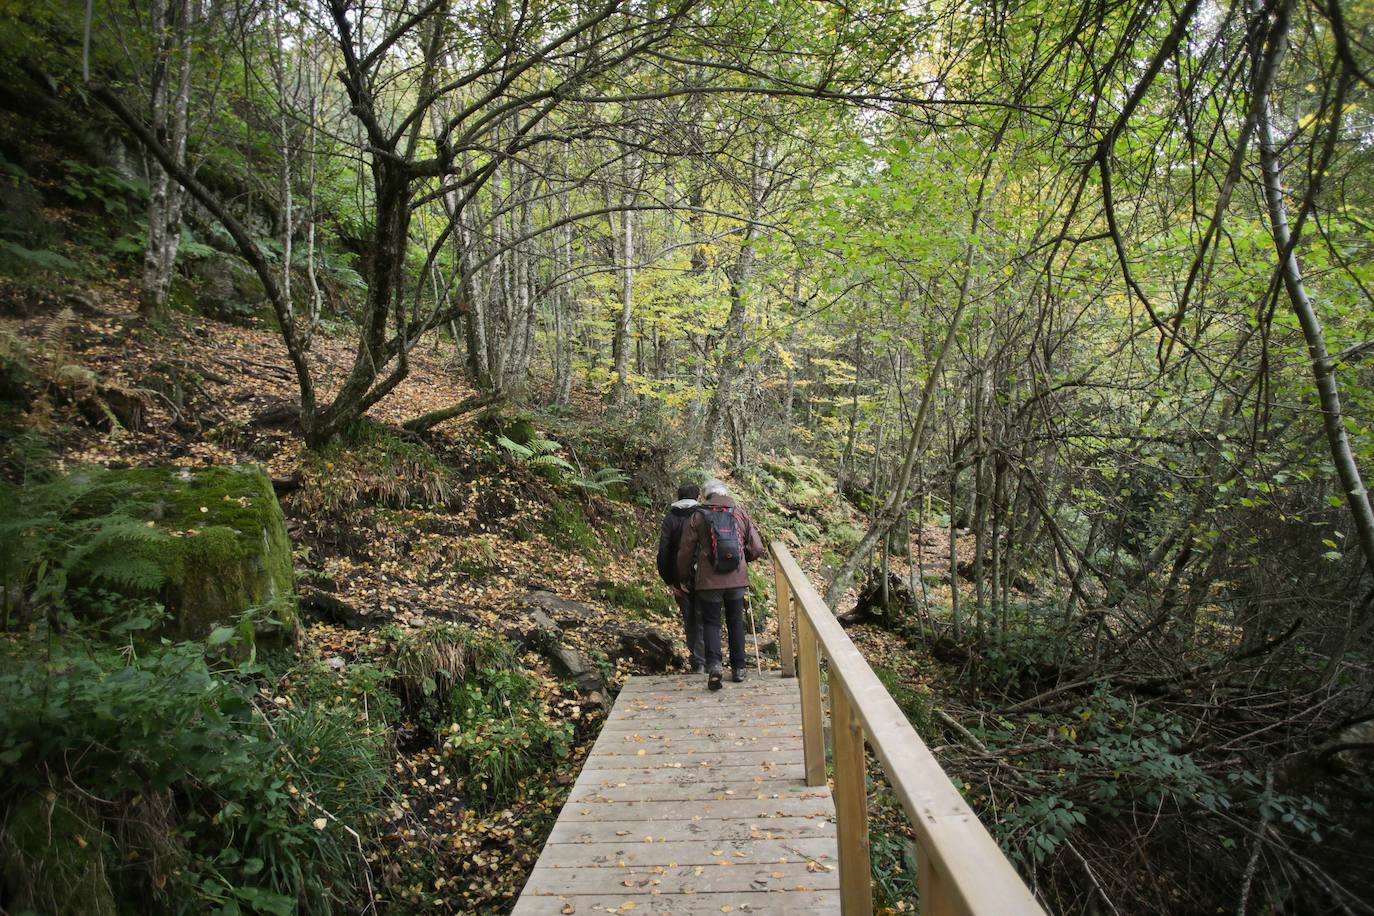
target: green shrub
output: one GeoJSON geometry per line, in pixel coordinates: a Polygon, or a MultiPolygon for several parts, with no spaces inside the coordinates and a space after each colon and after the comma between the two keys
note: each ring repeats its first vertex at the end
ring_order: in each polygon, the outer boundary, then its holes
{"type": "Polygon", "coordinates": [[[426,726],[433,728],[448,721],[454,713],[455,690],[463,685],[464,681],[479,672],[512,669],[516,663],[515,651],[510,643],[498,636],[481,633],[465,625],[445,622],[431,622],[415,629],[405,629],[395,626],[385,627],[380,634],[391,655],[389,663],[398,683],[398,692],[408,712],[426,726]]]}
{"type": "Polygon", "coordinates": [[[571,725],[553,720],[536,694],[534,682],[522,672],[511,670],[483,671],[453,690],[453,720],[447,728],[442,755],[464,778],[464,791],[469,801],[484,809],[501,806],[520,794],[524,781],[567,755],[572,739],[571,725]]]}
{"type": "MultiPolygon", "coordinates": [[[[0,666],[0,807],[12,813],[35,792],[64,792],[72,785],[91,807],[92,835],[120,838],[107,869],[118,899],[145,899],[164,909],[248,908],[271,913],[349,909],[358,896],[357,870],[367,867],[336,817],[361,818],[375,802],[386,777],[385,733],[379,728],[360,728],[350,712],[342,708],[257,708],[251,686],[239,682],[236,671],[217,672],[208,667],[202,645],[179,642],[132,655],[112,646],[72,639],[44,643],[41,636],[6,645],[0,666]],[[143,849],[130,825],[142,825],[141,836],[162,836],[161,855],[130,855],[143,849]]],[[[23,838],[10,835],[7,849],[23,843],[23,838]]],[[[41,855],[32,864],[45,868],[41,855]]]]}
{"type": "Polygon", "coordinates": [[[433,623],[411,631],[389,626],[381,634],[390,648],[392,668],[407,710],[433,734],[447,765],[464,778],[464,792],[469,802],[483,808],[499,806],[519,794],[523,781],[566,755],[572,736],[571,727],[552,720],[532,678],[518,669],[515,648],[507,640],[457,624],[433,623]]]}
{"type": "Polygon", "coordinates": [[[875,674],[919,734],[929,734],[932,724],[932,715],[927,697],[912,688],[908,679],[894,670],[880,664],[875,663],[871,665],[875,674]]]}

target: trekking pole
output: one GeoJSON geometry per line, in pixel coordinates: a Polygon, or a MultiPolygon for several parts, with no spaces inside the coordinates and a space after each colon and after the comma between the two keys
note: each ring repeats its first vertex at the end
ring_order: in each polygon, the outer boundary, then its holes
{"type": "Polygon", "coordinates": [[[762,677],[761,655],[757,632],[752,607],[752,600],[746,595],[745,602],[745,606],[749,614],[751,633],[754,643],[756,658],[756,669],[759,676],[762,677]]]}

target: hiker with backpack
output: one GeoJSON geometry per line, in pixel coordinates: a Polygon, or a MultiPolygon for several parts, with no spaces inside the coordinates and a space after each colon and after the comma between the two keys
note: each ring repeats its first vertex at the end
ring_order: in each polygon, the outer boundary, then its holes
{"type": "Polygon", "coordinates": [[[683,530],[677,556],[677,581],[689,585],[694,594],[703,637],[703,646],[709,690],[720,690],[723,678],[720,630],[722,609],[726,619],[732,682],[743,682],[748,668],[744,642],[744,600],[749,587],[748,563],[760,559],[765,551],[756,527],[744,509],[738,506],[721,480],[711,479],[703,486],[703,501],[693,512],[683,530]]]}
{"type": "Polygon", "coordinates": [[[692,593],[685,585],[678,584],[677,559],[682,533],[688,521],[700,505],[698,498],[701,490],[693,483],[683,483],[677,490],[678,501],[673,502],[661,525],[656,566],[661,578],[669,587],[680,610],[689,656],[689,663],[692,673],[704,673],[703,636],[692,593]]]}

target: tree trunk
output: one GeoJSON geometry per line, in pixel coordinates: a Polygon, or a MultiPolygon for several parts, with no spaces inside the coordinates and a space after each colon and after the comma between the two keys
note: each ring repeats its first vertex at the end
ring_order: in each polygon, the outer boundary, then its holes
{"type": "MultiPolygon", "coordinates": [[[[177,166],[185,166],[186,157],[191,81],[191,29],[192,3],[185,0],[151,0],[150,9],[152,34],[156,36],[157,46],[150,96],[150,122],[154,135],[162,142],[177,166]],[[176,74],[176,87],[169,86],[173,67],[176,74]]],[[[169,316],[168,297],[180,241],[184,191],[155,156],[148,155],[150,199],[139,314],[152,321],[165,321],[169,316]]]]}
{"type": "Polygon", "coordinates": [[[1292,308],[1299,321],[1307,346],[1321,410],[1324,429],[1332,459],[1352,519],[1368,573],[1374,573],[1374,511],[1347,433],[1333,361],[1328,351],[1323,330],[1307,290],[1295,250],[1298,239],[1291,233],[1283,191],[1281,167],[1271,121],[1271,93],[1273,81],[1286,48],[1291,9],[1286,3],[1281,5],[1271,38],[1267,75],[1261,86],[1259,133],[1264,196],[1268,207],[1273,238],[1279,258],[1279,270],[1292,308]]]}

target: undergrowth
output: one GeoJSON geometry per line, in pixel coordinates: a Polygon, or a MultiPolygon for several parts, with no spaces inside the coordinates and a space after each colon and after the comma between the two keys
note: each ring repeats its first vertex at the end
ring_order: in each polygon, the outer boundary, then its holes
{"type": "Polygon", "coordinates": [[[337,441],[322,449],[305,453],[301,462],[305,485],[294,498],[298,512],[309,516],[337,518],[359,509],[368,507],[407,508],[457,508],[459,491],[456,472],[423,443],[406,438],[398,432],[366,420],[360,420],[349,428],[337,441]]]}

